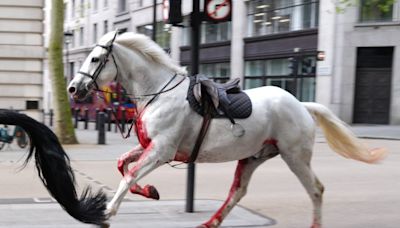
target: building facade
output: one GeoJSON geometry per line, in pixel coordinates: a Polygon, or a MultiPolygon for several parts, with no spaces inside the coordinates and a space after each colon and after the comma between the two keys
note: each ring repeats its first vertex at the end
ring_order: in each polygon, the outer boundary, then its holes
{"type": "MultiPolygon", "coordinates": [[[[201,26],[200,62],[199,71],[220,82],[233,78],[241,78],[243,88],[247,89],[267,85],[279,86],[290,92],[302,101],[316,101],[326,105],[348,123],[386,123],[396,124],[400,123],[400,100],[398,100],[399,86],[396,79],[399,66],[395,62],[398,42],[397,25],[399,11],[397,2],[384,16],[385,21],[374,19],[378,13],[366,8],[363,0],[359,6],[345,7],[345,11],[337,14],[334,1],[325,0],[233,0],[232,21],[217,23],[203,22],[201,26]],[[326,58],[322,61],[317,61],[317,51],[324,51],[326,58]],[[370,86],[382,83],[379,88],[370,86]],[[380,117],[380,121],[372,120],[380,117]]],[[[66,16],[65,29],[73,33],[73,39],[68,46],[69,57],[66,71],[69,78],[76,72],[97,39],[107,31],[116,30],[138,32],[151,36],[153,32],[153,0],[119,0],[115,1],[99,0],[67,0],[66,5],[66,16]]],[[[157,15],[156,40],[172,57],[184,66],[190,67],[190,14],[192,10],[192,1],[182,1],[183,27],[172,27],[164,22],[162,13],[163,9],[163,1],[159,0],[157,4],[157,15]]]]}
{"type": "Polygon", "coordinates": [[[317,90],[317,102],[325,104],[332,108],[343,120],[349,123],[386,124],[400,124],[400,63],[398,59],[400,55],[400,42],[398,38],[400,34],[400,6],[399,1],[391,2],[386,10],[379,10],[377,5],[370,5],[362,0],[359,5],[346,7],[342,13],[333,14],[336,6],[330,1],[322,1],[320,12],[321,24],[319,31],[319,40],[318,49],[326,52],[326,60],[318,63],[317,90]]]}
{"type": "Polygon", "coordinates": [[[0,89],[0,109],[10,109],[23,110],[35,118],[39,119],[40,117],[43,99],[42,92],[43,58],[44,60],[43,28],[44,12],[43,14],[44,0],[23,0],[19,1],[9,0],[2,0],[0,3],[0,89]]]}

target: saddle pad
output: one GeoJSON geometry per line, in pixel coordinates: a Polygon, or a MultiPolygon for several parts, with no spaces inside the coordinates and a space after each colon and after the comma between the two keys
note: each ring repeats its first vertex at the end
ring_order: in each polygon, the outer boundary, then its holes
{"type": "MultiPolygon", "coordinates": [[[[227,111],[232,118],[243,119],[247,118],[251,115],[252,111],[252,104],[250,99],[247,94],[241,91],[242,92],[226,94],[231,102],[229,106],[227,111]]],[[[196,77],[190,77],[190,83],[187,94],[187,99],[192,109],[196,112],[202,116],[204,116],[204,109],[201,105],[196,99],[193,92],[193,88],[196,82],[196,77]]],[[[222,116],[215,111],[212,116],[214,118],[227,118],[227,116],[223,114],[222,116]]]]}

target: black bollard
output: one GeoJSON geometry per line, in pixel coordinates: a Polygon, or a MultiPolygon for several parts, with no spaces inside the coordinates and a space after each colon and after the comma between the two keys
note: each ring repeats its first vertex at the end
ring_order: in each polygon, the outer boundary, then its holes
{"type": "Polygon", "coordinates": [[[79,110],[80,112],[79,108],[75,108],[74,116],[75,120],[75,122],[74,127],[77,128],[78,128],[78,120],[79,110]]]}
{"type": "Polygon", "coordinates": [[[95,130],[98,130],[99,114],[100,111],[99,108],[96,108],[95,121],[95,130]]]}
{"type": "Polygon", "coordinates": [[[99,112],[98,115],[98,144],[100,145],[104,145],[106,144],[105,127],[105,119],[106,121],[105,113],[103,112],[99,112]]]}
{"type": "Polygon", "coordinates": [[[122,108],[121,124],[121,129],[122,133],[125,133],[126,117],[126,109],[124,108],[122,108]]]}
{"type": "Polygon", "coordinates": [[[53,126],[53,118],[54,114],[53,109],[50,109],[49,113],[50,117],[50,126],[53,126]]]}
{"type": "Polygon", "coordinates": [[[112,111],[111,108],[107,108],[107,119],[108,127],[108,131],[111,131],[112,115],[112,111]]]}
{"type": "Polygon", "coordinates": [[[84,129],[86,130],[88,129],[89,117],[89,110],[90,109],[86,108],[84,109],[85,123],[84,121],[85,125],[84,123],[84,129]]]}

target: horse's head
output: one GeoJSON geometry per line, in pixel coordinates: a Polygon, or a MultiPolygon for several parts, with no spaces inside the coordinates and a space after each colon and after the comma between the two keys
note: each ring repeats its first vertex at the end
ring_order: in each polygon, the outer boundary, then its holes
{"type": "Polygon", "coordinates": [[[115,62],[115,58],[112,52],[113,45],[118,31],[108,33],[101,38],[100,41],[91,52],[83,63],[80,69],[68,86],[68,91],[75,100],[82,100],[86,98],[94,89],[98,89],[103,86],[107,83],[115,79],[117,73],[117,67],[115,62]]]}

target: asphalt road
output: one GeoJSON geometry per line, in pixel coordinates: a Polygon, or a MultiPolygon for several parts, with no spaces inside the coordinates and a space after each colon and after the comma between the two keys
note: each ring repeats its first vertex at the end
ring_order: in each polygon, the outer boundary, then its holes
{"type": "MultiPolygon", "coordinates": [[[[384,163],[377,165],[369,165],[343,158],[332,152],[322,138],[318,137],[312,163],[313,168],[325,187],[323,218],[324,227],[341,228],[364,228],[368,227],[397,228],[400,223],[400,158],[400,140],[381,140],[369,139],[363,140],[372,147],[386,147],[390,152],[384,163]]],[[[186,170],[163,166],[139,182],[143,185],[150,184],[156,186],[160,193],[161,201],[157,203],[134,195],[127,196],[120,214],[121,218],[117,217],[111,221],[112,227],[191,227],[205,221],[226,197],[233,177],[235,162],[219,164],[201,164],[197,166],[196,181],[196,199],[211,200],[204,204],[210,208],[205,209],[201,201],[195,204],[197,213],[185,217],[182,206],[185,198],[186,170]],[[145,220],[135,211],[158,208],[164,208],[164,212],[145,214],[145,220]],[[180,217],[176,215],[182,215],[184,222],[179,225],[165,226],[180,217]],[[133,212],[132,218],[125,216],[133,212]],[[175,201],[174,206],[167,204],[175,201]],[[150,220],[154,223],[145,223],[150,220]]],[[[229,216],[224,227],[279,227],[286,228],[309,227],[312,220],[311,202],[301,185],[282,160],[278,157],[264,163],[255,173],[250,184],[248,193],[240,203],[238,215],[229,216]],[[253,224],[256,220],[261,222],[253,224]]],[[[54,203],[49,202],[49,195],[39,181],[31,163],[24,170],[16,172],[22,163],[23,151],[19,150],[15,144],[4,151],[0,151],[0,227],[31,227],[36,224],[40,227],[40,214],[44,217],[48,227],[62,227],[65,221],[68,227],[90,227],[75,222],[54,203]],[[46,213],[48,209],[58,215],[46,213]]],[[[123,140],[116,134],[110,132],[107,136],[108,145],[102,146],[95,145],[96,134],[92,131],[87,132],[79,131],[80,145],[66,147],[66,151],[71,155],[79,186],[83,187],[88,184],[96,188],[103,188],[108,196],[112,196],[120,180],[116,167],[116,158],[135,144],[133,139],[123,140]]]]}

